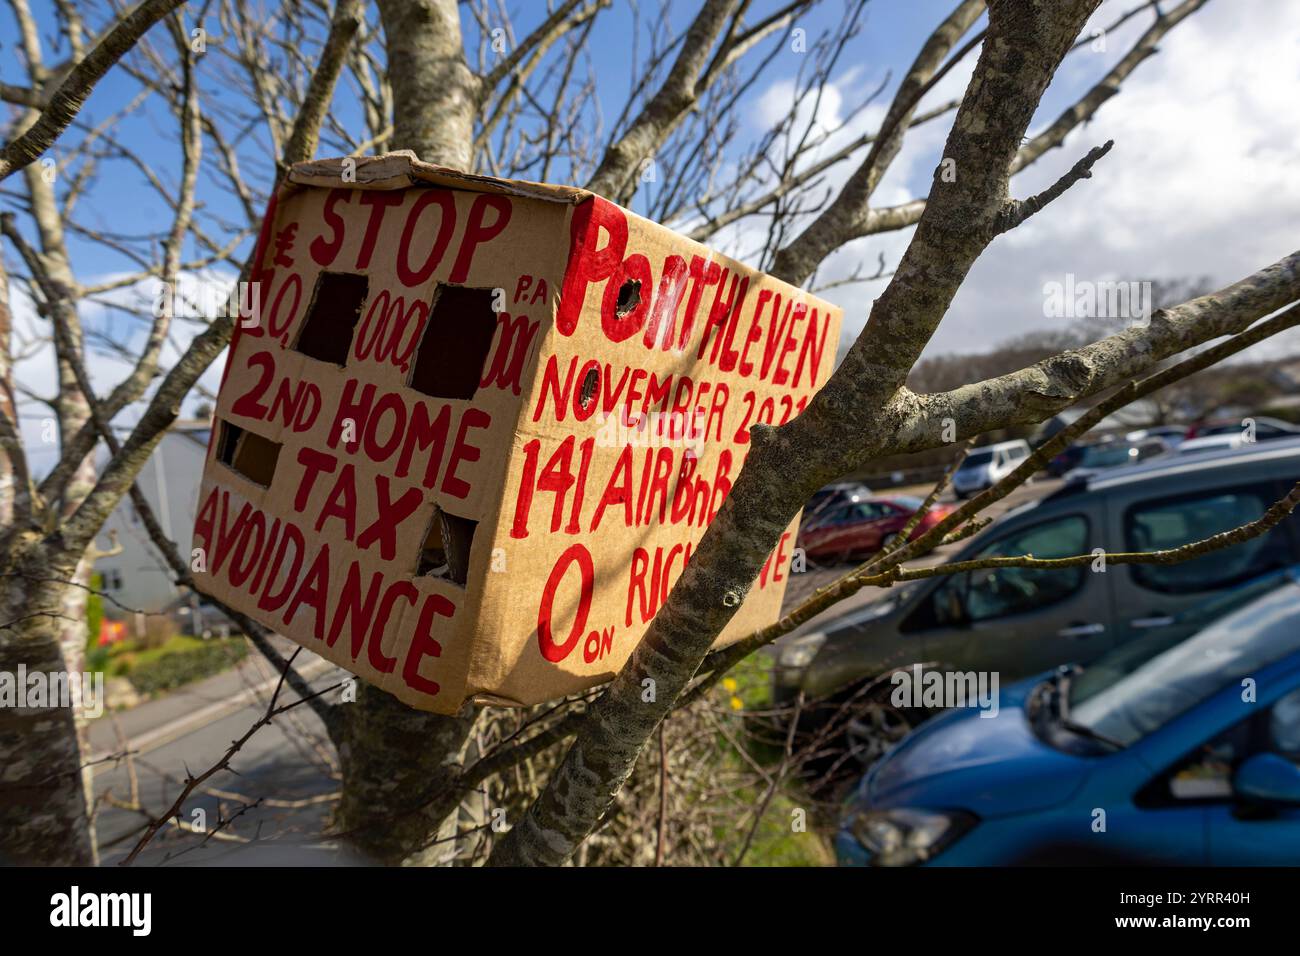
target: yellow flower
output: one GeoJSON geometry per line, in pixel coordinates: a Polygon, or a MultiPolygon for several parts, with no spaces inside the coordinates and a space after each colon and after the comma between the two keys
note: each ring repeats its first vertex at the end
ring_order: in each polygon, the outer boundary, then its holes
{"type": "Polygon", "coordinates": [[[733,693],[736,691],[738,685],[734,678],[728,677],[722,680],[722,685],[728,692],[733,693]]]}
{"type": "Polygon", "coordinates": [[[733,710],[739,711],[743,709],[744,705],[740,697],[733,695],[730,699],[730,704],[733,710]]]}

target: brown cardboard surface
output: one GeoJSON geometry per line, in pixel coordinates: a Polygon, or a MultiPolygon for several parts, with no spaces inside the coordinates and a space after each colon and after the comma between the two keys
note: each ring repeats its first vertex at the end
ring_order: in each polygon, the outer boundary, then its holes
{"type": "MultiPolygon", "coordinates": [[[[779,424],[798,412],[830,373],[838,337],[840,310],[579,189],[471,176],[394,154],[356,161],[325,160],[296,166],[267,217],[256,276],[261,314],[232,343],[203,484],[194,543],[205,559],[196,577],[202,589],[421,709],[452,713],[469,697],[529,705],[588,687],[617,672],[639,640],[741,468],[753,422],[779,424]],[[472,541],[465,563],[456,561],[462,541],[472,541]]],[[[796,525],[791,526],[720,642],[733,640],[776,619],[788,574],[796,525]]]]}

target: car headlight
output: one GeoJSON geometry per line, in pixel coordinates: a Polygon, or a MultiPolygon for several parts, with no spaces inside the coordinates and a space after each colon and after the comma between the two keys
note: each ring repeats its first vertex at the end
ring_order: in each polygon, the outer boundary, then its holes
{"type": "Polygon", "coordinates": [[[819,632],[813,632],[795,638],[781,645],[777,659],[777,665],[780,669],[788,671],[801,671],[809,666],[826,640],[826,634],[819,632]]]}
{"type": "Polygon", "coordinates": [[[976,824],[976,817],[957,811],[933,811],[905,808],[895,808],[886,810],[855,812],[849,822],[849,831],[872,855],[872,864],[883,866],[907,866],[925,862],[933,858],[976,824]]]}

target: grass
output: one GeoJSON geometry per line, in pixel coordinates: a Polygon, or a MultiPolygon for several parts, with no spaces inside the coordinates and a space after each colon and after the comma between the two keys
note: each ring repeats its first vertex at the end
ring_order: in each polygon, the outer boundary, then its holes
{"type": "MultiPolygon", "coordinates": [[[[743,866],[827,866],[835,863],[825,835],[814,829],[811,802],[802,797],[799,779],[788,773],[770,800],[742,862],[743,866]]],[[[731,708],[739,713],[743,711],[762,712],[772,707],[771,696],[773,657],[760,651],[741,661],[720,684],[731,708]]],[[[768,771],[776,771],[781,761],[784,747],[769,734],[757,735],[751,724],[763,718],[755,717],[743,727],[738,739],[751,759],[768,771]]],[[[731,861],[738,857],[753,821],[751,813],[740,815],[735,827],[720,828],[717,833],[720,843],[727,848],[731,861]]],[[[760,780],[737,791],[737,801],[757,808],[764,798],[766,784],[760,780]]],[[[725,749],[728,764],[739,774],[753,772],[745,758],[724,738],[719,736],[719,746],[725,749]]]]}

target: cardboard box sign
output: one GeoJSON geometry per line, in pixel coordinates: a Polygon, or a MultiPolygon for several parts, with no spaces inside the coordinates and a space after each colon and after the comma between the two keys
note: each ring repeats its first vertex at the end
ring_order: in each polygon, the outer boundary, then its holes
{"type": "MultiPolygon", "coordinates": [[[[420,709],[452,714],[469,698],[525,706],[605,681],[622,666],[660,607],[741,468],[754,422],[781,424],[800,412],[832,370],[841,310],[579,189],[470,176],[395,153],[371,159],[322,161],[296,165],[269,208],[218,400],[194,535],[203,590],[420,709]]],[[[792,523],[720,642],[736,640],[777,618],[793,555],[792,523]]]]}

